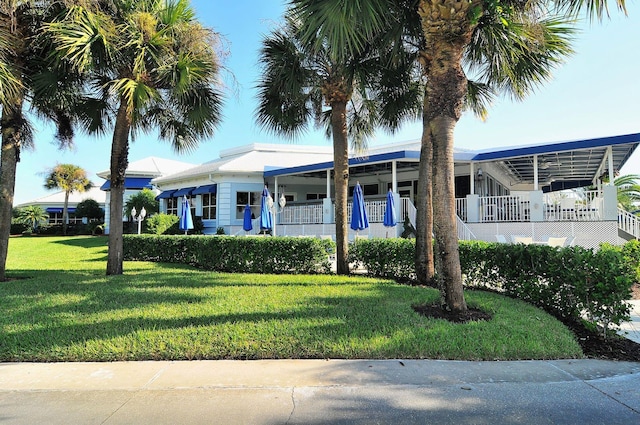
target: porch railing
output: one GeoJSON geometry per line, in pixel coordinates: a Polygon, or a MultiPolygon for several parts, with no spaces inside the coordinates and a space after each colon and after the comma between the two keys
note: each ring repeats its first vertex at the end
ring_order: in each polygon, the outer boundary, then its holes
{"type": "Polygon", "coordinates": [[[637,216],[619,208],[618,209],[618,228],[631,235],[637,239],[640,238],[640,221],[637,216]]]}
{"type": "Polygon", "coordinates": [[[524,200],[521,196],[516,196],[506,195],[504,196],[488,196],[480,198],[480,218],[481,222],[520,222],[529,220],[529,202],[524,200]]]}
{"type": "MultiPolygon", "coordinates": [[[[308,203],[310,204],[287,205],[279,216],[278,224],[323,224],[323,203],[308,203]]],[[[386,199],[382,200],[375,200],[365,201],[365,206],[369,222],[374,223],[382,223],[384,219],[384,215],[386,207],[386,199]]],[[[415,207],[411,202],[409,198],[400,198],[400,213],[397,220],[401,224],[405,216],[408,216],[411,222],[415,227],[415,218],[416,212],[415,207]]],[[[350,218],[352,211],[352,202],[347,203],[347,214],[350,218]]]]}

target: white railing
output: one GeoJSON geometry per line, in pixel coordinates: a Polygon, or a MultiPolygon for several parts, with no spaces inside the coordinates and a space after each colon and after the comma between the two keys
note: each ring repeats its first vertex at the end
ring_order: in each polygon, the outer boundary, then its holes
{"type": "Polygon", "coordinates": [[[640,238],[640,221],[637,216],[619,208],[618,209],[618,225],[620,229],[629,234],[633,236],[637,239],[640,238]]]}
{"type": "MultiPolygon", "coordinates": [[[[386,205],[386,198],[385,200],[369,201],[365,201],[365,209],[367,213],[367,218],[370,223],[376,223],[383,222],[386,205]]],[[[353,205],[350,201],[347,205],[347,216],[350,218],[352,214],[353,205]]]]}
{"type": "Polygon", "coordinates": [[[583,190],[574,190],[569,197],[564,193],[557,192],[544,195],[545,208],[543,212],[545,221],[597,221],[602,220],[604,201],[602,192],[595,190],[591,191],[583,190]]]}
{"type": "Polygon", "coordinates": [[[508,196],[488,196],[480,198],[480,216],[481,222],[520,222],[529,220],[529,203],[525,201],[519,196],[508,196]]]}
{"type": "Polygon", "coordinates": [[[279,224],[314,224],[323,222],[323,211],[322,204],[310,204],[308,205],[289,205],[284,208],[281,214],[279,224]]]}
{"type": "Polygon", "coordinates": [[[457,227],[458,239],[461,240],[473,240],[477,239],[475,235],[469,228],[464,221],[463,222],[459,216],[457,216],[457,227]]]}
{"type": "Polygon", "coordinates": [[[456,198],[455,201],[456,215],[463,221],[467,221],[467,199],[465,198],[456,198]]]}
{"type": "Polygon", "coordinates": [[[410,222],[415,229],[416,223],[416,206],[412,203],[410,198],[401,198],[400,200],[401,206],[400,217],[398,217],[398,221],[403,224],[404,220],[404,216],[408,217],[410,222]]]}

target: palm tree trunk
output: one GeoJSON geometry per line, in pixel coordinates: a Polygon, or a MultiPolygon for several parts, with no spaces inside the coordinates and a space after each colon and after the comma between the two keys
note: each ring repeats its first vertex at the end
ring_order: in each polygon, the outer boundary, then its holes
{"type": "Polygon", "coordinates": [[[335,213],[336,237],[336,260],[337,274],[342,275],[349,275],[348,252],[347,202],[348,192],[349,176],[347,122],[346,101],[336,101],[331,103],[331,118],[334,158],[335,213]]]}
{"type": "Polygon", "coordinates": [[[421,141],[421,148],[417,189],[416,200],[416,240],[415,263],[417,279],[419,284],[425,285],[430,284],[434,277],[435,270],[434,263],[433,240],[432,236],[433,232],[432,176],[432,160],[433,160],[431,135],[429,131],[427,107],[428,105],[426,94],[425,95],[423,102],[423,129],[421,141]]]}
{"type": "Polygon", "coordinates": [[[68,220],[68,207],[69,191],[65,191],[65,196],[63,208],[63,217],[62,215],[63,221],[63,235],[67,236],[68,220]]]}
{"type": "Polygon", "coordinates": [[[444,302],[449,310],[459,312],[468,310],[464,296],[461,270],[460,266],[455,205],[454,166],[454,129],[461,116],[465,97],[467,80],[461,65],[464,48],[469,43],[474,26],[469,20],[469,8],[477,4],[463,0],[421,0],[418,9],[426,42],[425,55],[428,62],[426,69],[427,78],[426,93],[427,102],[425,119],[433,145],[433,198],[439,200],[433,205],[439,285],[444,296],[444,302]]]}
{"type": "Polygon", "coordinates": [[[12,210],[15,188],[16,171],[19,160],[21,136],[17,123],[21,121],[22,115],[22,106],[23,100],[19,99],[11,109],[5,105],[2,109],[2,115],[0,121],[0,128],[2,132],[2,148],[0,162],[0,281],[6,281],[6,263],[12,215],[12,210]]]}
{"type": "Polygon", "coordinates": [[[110,169],[110,205],[108,251],[107,268],[106,275],[121,275],[123,272],[123,224],[122,217],[125,174],[128,166],[128,149],[129,145],[128,141],[131,125],[131,118],[127,110],[126,102],[122,100],[117,114],[112,142],[110,169]]]}

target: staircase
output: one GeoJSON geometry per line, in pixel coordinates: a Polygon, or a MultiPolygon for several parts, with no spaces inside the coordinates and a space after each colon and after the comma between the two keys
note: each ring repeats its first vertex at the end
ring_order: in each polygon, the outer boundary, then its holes
{"type": "Polygon", "coordinates": [[[626,240],[640,239],[640,220],[637,216],[626,211],[622,209],[618,208],[618,226],[619,228],[618,233],[620,237],[626,240]]]}

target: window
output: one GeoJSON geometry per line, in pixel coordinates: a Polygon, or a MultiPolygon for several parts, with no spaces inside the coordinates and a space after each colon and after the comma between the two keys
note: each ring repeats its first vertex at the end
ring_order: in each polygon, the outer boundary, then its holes
{"type": "Polygon", "coordinates": [[[210,219],[212,220],[216,219],[216,193],[206,193],[202,195],[202,219],[210,219]]]}
{"type": "Polygon", "coordinates": [[[306,199],[309,200],[319,200],[324,199],[326,198],[326,194],[310,193],[309,192],[306,196],[306,199]]]}
{"type": "Polygon", "coordinates": [[[179,199],[177,198],[167,198],[167,209],[166,213],[169,214],[178,215],[178,204],[179,199]]]}
{"type": "Polygon", "coordinates": [[[245,205],[249,204],[252,212],[252,218],[259,216],[261,196],[262,192],[237,192],[236,197],[236,219],[242,220],[244,216],[245,205]]]}

